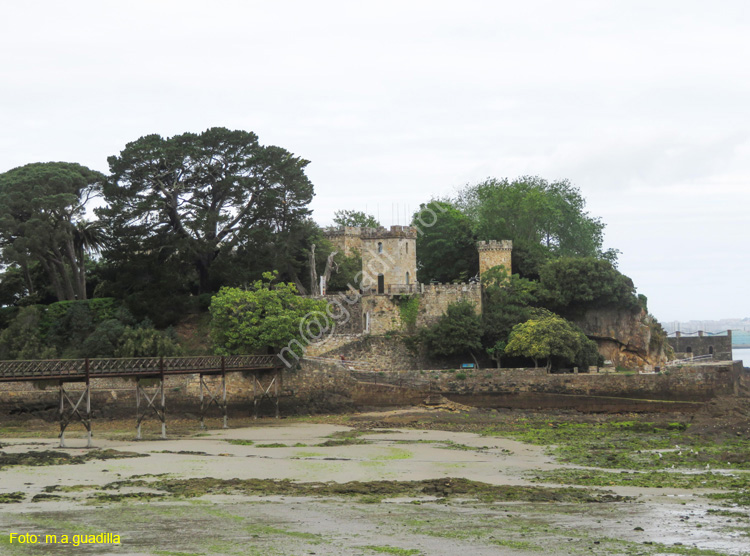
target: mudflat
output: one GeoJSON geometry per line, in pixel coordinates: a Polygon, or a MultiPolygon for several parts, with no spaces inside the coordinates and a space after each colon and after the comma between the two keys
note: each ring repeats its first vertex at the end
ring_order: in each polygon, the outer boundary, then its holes
{"type": "Polygon", "coordinates": [[[687,424],[662,416],[651,422],[648,416],[595,416],[466,410],[440,411],[415,408],[410,410],[307,418],[240,420],[236,428],[201,431],[181,421],[172,440],[158,440],[153,429],[144,441],[133,441],[129,423],[116,420],[101,426],[92,451],[71,430],[68,449],[58,449],[53,423],[15,423],[2,429],[0,464],[0,554],[112,554],[181,556],[219,554],[556,554],[689,555],[750,554],[750,521],[748,435],[692,434],[687,424]]]}

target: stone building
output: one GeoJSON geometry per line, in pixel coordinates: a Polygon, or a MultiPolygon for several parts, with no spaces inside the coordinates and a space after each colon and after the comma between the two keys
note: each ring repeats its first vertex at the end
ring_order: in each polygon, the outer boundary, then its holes
{"type": "MultiPolygon", "coordinates": [[[[432,324],[445,313],[449,305],[465,300],[473,305],[478,315],[482,313],[482,291],[480,283],[440,284],[421,284],[418,279],[416,249],[417,229],[409,226],[392,226],[388,228],[362,228],[340,227],[326,230],[326,236],[335,246],[338,251],[348,255],[355,249],[362,255],[362,272],[358,281],[359,291],[355,302],[350,291],[345,299],[341,294],[328,295],[329,302],[341,307],[345,317],[337,328],[341,337],[330,339],[322,345],[311,345],[308,354],[319,355],[364,334],[381,335],[396,331],[406,331],[432,324]]],[[[498,264],[504,264],[510,270],[512,241],[492,241],[478,243],[481,272],[498,264]]]]}
{"type": "Polygon", "coordinates": [[[369,293],[386,294],[403,294],[416,293],[418,284],[417,279],[416,244],[417,230],[409,226],[391,226],[391,229],[382,228],[374,229],[366,228],[361,232],[362,277],[362,289],[369,293]]]}
{"type": "Polygon", "coordinates": [[[728,330],[725,332],[714,334],[698,331],[697,333],[685,334],[678,331],[668,338],[668,342],[674,351],[675,355],[678,359],[685,359],[702,356],[713,356],[714,359],[723,361],[732,360],[732,331],[728,330]]]}

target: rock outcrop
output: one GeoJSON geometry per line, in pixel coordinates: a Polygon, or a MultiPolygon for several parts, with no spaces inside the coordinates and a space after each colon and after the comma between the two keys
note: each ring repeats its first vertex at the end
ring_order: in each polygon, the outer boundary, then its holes
{"type": "Polygon", "coordinates": [[[614,365],[632,369],[639,368],[649,369],[662,365],[667,361],[669,349],[664,331],[656,319],[645,311],[633,312],[627,310],[607,308],[587,310],[583,317],[575,321],[588,337],[597,342],[600,354],[614,365]]]}

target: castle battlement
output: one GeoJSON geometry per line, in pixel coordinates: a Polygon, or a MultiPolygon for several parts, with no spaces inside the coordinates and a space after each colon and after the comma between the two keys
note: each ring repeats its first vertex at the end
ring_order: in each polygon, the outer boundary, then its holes
{"type": "Polygon", "coordinates": [[[358,227],[342,226],[334,227],[328,227],[323,229],[324,235],[328,237],[337,236],[344,236],[346,235],[359,237],[361,235],[363,228],[358,227]]]}
{"type": "Polygon", "coordinates": [[[465,283],[440,283],[420,284],[420,288],[421,292],[432,291],[438,292],[443,291],[466,291],[478,289],[482,289],[479,283],[465,283]]]}
{"type": "Polygon", "coordinates": [[[376,229],[370,228],[362,228],[361,236],[363,240],[388,239],[393,238],[416,239],[417,235],[417,231],[415,227],[407,226],[394,225],[389,228],[381,227],[376,229]]]}
{"type": "Polygon", "coordinates": [[[501,250],[508,251],[512,251],[512,240],[491,240],[489,241],[481,241],[477,242],[477,247],[478,251],[501,250]]]}

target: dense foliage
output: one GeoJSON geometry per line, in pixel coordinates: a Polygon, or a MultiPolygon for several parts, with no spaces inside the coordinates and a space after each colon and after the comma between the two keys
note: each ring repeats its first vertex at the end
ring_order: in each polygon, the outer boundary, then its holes
{"type": "Polygon", "coordinates": [[[326,301],[299,296],[294,284],[277,282],[275,273],[264,273],[263,280],[256,281],[250,289],[222,288],[212,299],[210,307],[211,319],[211,338],[217,355],[277,353],[289,346],[299,356],[300,348],[305,342],[319,339],[333,325],[326,313],[326,301]]]}
{"type": "Polygon", "coordinates": [[[101,357],[168,356],[180,354],[180,349],[173,328],[161,331],[155,329],[149,320],[139,322],[125,309],[119,306],[115,299],[99,298],[86,301],[60,302],[45,306],[35,305],[21,308],[0,335],[0,359],[33,359],[101,357]]]}
{"type": "Polygon", "coordinates": [[[381,225],[379,221],[373,216],[361,211],[351,210],[337,210],[334,214],[334,224],[338,226],[370,228],[379,228],[381,225]]]}
{"type": "Polygon", "coordinates": [[[478,273],[478,256],[475,237],[469,218],[447,201],[433,201],[426,205],[422,204],[411,224],[419,229],[416,242],[418,273],[421,282],[426,283],[434,282],[447,283],[458,281],[465,282],[478,273]]]}
{"type": "Polygon", "coordinates": [[[482,316],[483,332],[482,341],[490,356],[498,360],[504,355],[504,348],[513,327],[518,324],[530,319],[537,301],[538,284],[517,275],[510,275],[506,269],[497,267],[487,270],[482,277],[483,293],[483,312],[482,316]]]}
{"type": "Polygon", "coordinates": [[[547,263],[540,269],[540,290],[546,306],[566,316],[574,316],[591,307],[617,307],[634,311],[640,311],[642,305],[635,293],[635,288],[632,280],[615,269],[609,261],[590,257],[575,258],[565,257],[547,263]]]}
{"type": "Polygon", "coordinates": [[[360,281],[362,268],[362,257],[358,250],[353,249],[350,255],[346,255],[343,253],[337,253],[334,259],[336,266],[335,270],[327,284],[327,288],[329,292],[344,292],[349,290],[350,288],[357,289],[360,281]]]}
{"type": "Polygon", "coordinates": [[[448,357],[456,355],[470,355],[474,357],[482,350],[482,324],[481,317],[477,315],[473,304],[465,301],[449,305],[446,312],[433,326],[425,328],[420,331],[420,338],[429,351],[431,355],[441,357],[448,357]]]}
{"type": "Polygon", "coordinates": [[[230,252],[249,238],[255,230],[284,232],[309,213],[307,206],[313,195],[313,187],[304,172],[308,162],[279,147],[260,145],[255,133],[217,128],[211,128],[200,134],[187,133],[166,139],[156,135],[145,136],[127,145],[120,155],[108,158],[112,177],[104,186],[103,193],[108,206],[98,210],[99,217],[111,223],[114,233],[111,237],[134,236],[145,245],[168,242],[196,267],[200,291],[210,291],[210,270],[221,254],[230,252]]]}
{"type": "Polygon", "coordinates": [[[590,257],[605,258],[612,261],[616,260],[616,251],[603,251],[603,222],[585,212],[585,202],[579,190],[566,180],[553,182],[532,176],[525,176],[512,181],[491,179],[464,189],[458,196],[457,203],[461,210],[471,219],[476,236],[479,240],[510,239],[514,244],[514,271],[526,277],[537,277],[541,264],[554,257],[590,257]]]}
{"type": "MultiPolygon", "coordinates": [[[[513,269],[498,267],[483,272],[483,303],[480,333],[482,349],[499,363],[511,359],[520,364],[529,359],[544,360],[548,366],[586,365],[596,363],[594,346],[575,325],[565,319],[581,318],[588,309],[604,307],[636,312],[645,309],[645,298],[636,295],[633,282],[615,268],[617,251],[603,249],[603,222],[585,212],[585,202],[578,189],[566,181],[549,182],[541,178],[526,176],[512,181],[492,179],[464,188],[454,200],[435,200],[420,206],[411,223],[418,228],[417,243],[419,281],[464,282],[476,273],[478,266],[476,240],[511,240],[513,244],[513,269]]],[[[451,338],[444,337],[452,352],[476,350],[475,341],[458,334],[451,338]]],[[[443,352],[438,335],[422,331],[421,341],[437,353],[443,352]]]]}

